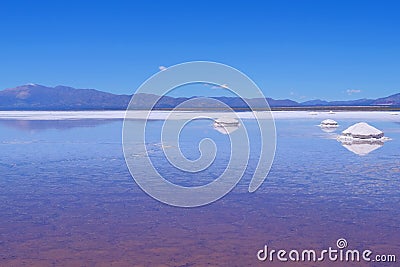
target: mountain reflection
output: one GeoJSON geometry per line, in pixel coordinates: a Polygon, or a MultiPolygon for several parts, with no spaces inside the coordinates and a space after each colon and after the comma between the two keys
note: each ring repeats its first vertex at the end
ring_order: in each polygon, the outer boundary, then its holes
{"type": "Polygon", "coordinates": [[[0,120],[0,125],[5,127],[10,128],[16,129],[22,131],[36,131],[53,130],[51,129],[60,130],[67,130],[73,128],[89,128],[110,123],[119,120],[117,119],[106,119],[108,120],[100,119],[81,119],[77,120],[0,120]]]}

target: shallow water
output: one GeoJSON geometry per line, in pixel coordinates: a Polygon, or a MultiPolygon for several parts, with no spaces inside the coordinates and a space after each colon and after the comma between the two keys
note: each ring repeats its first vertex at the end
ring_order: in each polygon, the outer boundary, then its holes
{"type": "MultiPolygon", "coordinates": [[[[330,246],[334,247],[338,238],[346,238],[350,248],[369,249],[381,254],[396,254],[400,259],[400,156],[400,124],[395,121],[382,121],[371,118],[367,121],[385,132],[392,140],[365,156],[360,156],[348,150],[335,140],[335,134],[360,120],[343,118],[336,133],[325,133],[318,127],[319,117],[276,120],[278,140],[275,160],[269,175],[256,193],[248,193],[247,188],[256,164],[254,150],[244,177],[233,191],[220,200],[207,206],[191,209],[168,206],[149,197],[136,185],[126,166],[121,145],[121,120],[26,121],[22,120],[0,120],[0,266],[134,266],[190,266],[195,265],[228,266],[273,265],[280,266],[280,262],[259,262],[255,254],[266,244],[277,249],[324,249],[330,246]]],[[[227,136],[215,131],[209,121],[200,121],[188,125],[182,133],[181,146],[184,154],[193,160],[199,156],[198,141],[207,136],[215,140],[219,150],[213,166],[197,175],[190,175],[173,169],[163,160],[157,132],[163,121],[149,121],[148,147],[151,151],[150,156],[158,170],[174,183],[190,186],[208,183],[220,174],[226,166],[229,149],[227,136]]],[[[250,129],[255,126],[254,121],[246,119],[245,124],[250,129]]],[[[253,147],[257,147],[256,134],[252,131],[250,139],[255,140],[253,147]]],[[[324,262],[323,265],[344,266],[340,263],[324,262]]],[[[378,266],[393,266],[387,263],[378,266]]],[[[353,263],[362,266],[367,263],[353,263]]]]}

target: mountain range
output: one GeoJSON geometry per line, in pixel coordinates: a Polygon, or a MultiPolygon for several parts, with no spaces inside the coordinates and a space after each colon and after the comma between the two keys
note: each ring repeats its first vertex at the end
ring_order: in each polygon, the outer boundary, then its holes
{"type": "MultiPolygon", "coordinates": [[[[132,95],[119,95],[100,91],[93,89],[77,89],[66,86],[49,87],[35,84],[29,84],[11,88],[0,91],[0,110],[124,110],[128,105],[132,95]]],[[[350,107],[358,106],[365,107],[389,107],[400,107],[400,92],[391,96],[375,99],[363,99],[343,101],[335,101],[313,100],[302,102],[298,102],[288,99],[278,100],[270,98],[266,98],[271,107],[285,108],[286,107],[337,107],[335,106],[350,107]]],[[[162,96],[156,105],[154,109],[170,109],[175,107],[191,98],[182,97],[176,98],[168,96],[162,96]]],[[[138,94],[135,98],[134,107],[138,109],[148,108],[148,103],[152,103],[159,97],[151,94],[138,94]]],[[[212,97],[235,109],[246,109],[247,106],[243,99],[236,97],[212,97]]],[[[197,109],[206,108],[223,108],[223,104],[215,104],[215,101],[207,101],[207,99],[202,99],[191,106],[182,106],[185,108],[197,109]]],[[[257,107],[258,103],[262,106],[263,99],[252,98],[254,99],[245,99],[257,107]]]]}

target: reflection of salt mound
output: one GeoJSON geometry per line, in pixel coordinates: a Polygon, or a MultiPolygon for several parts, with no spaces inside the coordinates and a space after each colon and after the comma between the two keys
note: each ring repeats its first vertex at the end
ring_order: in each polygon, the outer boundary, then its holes
{"type": "Polygon", "coordinates": [[[360,122],[353,125],[348,128],[342,132],[342,135],[338,138],[341,138],[345,140],[357,139],[368,140],[368,139],[375,140],[379,140],[384,138],[384,133],[376,128],[364,122],[360,122]]]}
{"type": "Polygon", "coordinates": [[[240,127],[238,126],[215,126],[215,123],[214,125],[214,129],[223,134],[230,134],[235,131],[240,127]]]}
{"type": "Polygon", "coordinates": [[[327,120],[323,120],[320,125],[320,127],[331,128],[336,128],[338,127],[338,123],[335,121],[331,119],[325,119],[327,120]]]}
{"type": "Polygon", "coordinates": [[[239,126],[239,121],[235,118],[221,118],[215,120],[213,125],[214,127],[214,129],[223,134],[230,134],[238,129],[240,125],[239,126]]]}
{"type": "Polygon", "coordinates": [[[366,141],[354,141],[352,142],[344,142],[342,143],[343,147],[356,154],[362,156],[366,155],[375,150],[383,146],[384,143],[381,141],[370,142],[366,141]]]}
{"type": "Polygon", "coordinates": [[[323,126],[320,127],[323,132],[330,133],[335,132],[337,129],[337,127],[321,127],[323,126]]]}

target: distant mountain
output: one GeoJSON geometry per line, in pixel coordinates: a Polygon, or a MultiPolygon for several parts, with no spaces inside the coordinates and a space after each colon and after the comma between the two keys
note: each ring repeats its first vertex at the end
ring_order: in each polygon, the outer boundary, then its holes
{"type": "Polygon", "coordinates": [[[267,98],[267,100],[270,106],[273,107],[289,107],[298,106],[301,105],[297,102],[289,99],[279,100],[275,100],[271,98],[267,98]]]}
{"type": "MultiPolygon", "coordinates": [[[[76,89],[71,87],[63,86],[50,87],[34,84],[29,84],[7,89],[0,91],[0,110],[122,110],[126,109],[131,99],[132,95],[118,95],[99,91],[92,89],[76,89]]],[[[154,107],[157,109],[169,109],[177,106],[190,99],[185,97],[175,98],[167,96],[162,96],[154,107]]],[[[142,109],[149,108],[149,104],[155,102],[159,97],[152,94],[144,94],[140,93],[134,99],[133,106],[138,109],[142,109]]],[[[224,108],[224,104],[218,104],[214,101],[204,98],[194,103],[192,102],[190,107],[186,105],[181,107],[185,108],[224,108]]],[[[232,108],[246,108],[247,104],[240,97],[214,97],[232,108]]],[[[275,100],[268,97],[268,101],[271,106],[299,106],[297,102],[290,100],[275,100]]],[[[247,99],[252,105],[262,107],[264,99],[247,99]]]]}
{"type": "Polygon", "coordinates": [[[71,87],[63,86],[57,86],[53,88],[35,84],[29,84],[27,85],[19,86],[15,88],[7,89],[0,91],[0,109],[3,110],[82,110],[105,109],[120,109],[127,106],[130,100],[131,96],[127,95],[117,95],[99,91],[92,89],[75,89],[71,87]]]}
{"type": "Polygon", "coordinates": [[[340,101],[333,101],[313,100],[300,103],[301,106],[400,106],[400,93],[386,97],[377,99],[360,99],[356,100],[340,101]]]}
{"type": "Polygon", "coordinates": [[[314,100],[312,100],[306,101],[301,103],[301,105],[306,106],[324,106],[329,105],[329,102],[327,101],[322,100],[318,99],[314,100]]]}
{"type": "Polygon", "coordinates": [[[388,106],[386,105],[393,106],[399,106],[400,104],[400,93],[399,93],[383,98],[376,99],[373,103],[373,105],[383,105],[388,106]]]}
{"type": "MultiPolygon", "coordinates": [[[[63,86],[50,87],[34,84],[29,84],[7,89],[0,91],[0,110],[122,110],[126,109],[131,99],[132,95],[118,95],[104,92],[93,89],[76,89],[71,87],[63,86]]],[[[400,93],[394,95],[377,99],[364,99],[345,101],[335,101],[313,100],[300,103],[289,99],[277,100],[270,98],[266,98],[271,107],[300,107],[333,106],[400,106],[400,93]]],[[[159,100],[155,106],[156,109],[169,109],[177,106],[192,98],[182,97],[178,98],[163,96],[159,100]]],[[[149,108],[149,103],[154,103],[159,97],[152,94],[138,94],[134,99],[134,107],[138,109],[149,108]]],[[[202,98],[189,106],[184,104],[182,107],[195,109],[208,108],[224,108],[223,104],[219,104],[207,98],[202,98]]],[[[246,109],[247,105],[244,100],[238,97],[213,97],[234,109],[246,109]]],[[[255,107],[263,107],[264,98],[254,98],[245,100],[255,107]]]]}
{"type": "Polygon", "coordinates": [[[304,102],[301,103],[302,106],[368,106],[373,105],[374,100],[370,99],[360,99],[356,100],[340,101],[327,101],[321,100],[317,99],[319,100],[312,100],[304,102]]]}

